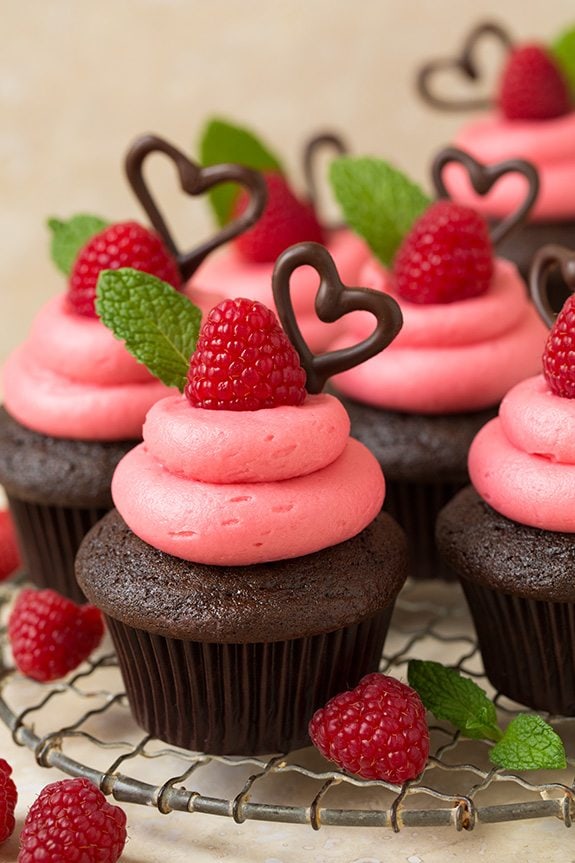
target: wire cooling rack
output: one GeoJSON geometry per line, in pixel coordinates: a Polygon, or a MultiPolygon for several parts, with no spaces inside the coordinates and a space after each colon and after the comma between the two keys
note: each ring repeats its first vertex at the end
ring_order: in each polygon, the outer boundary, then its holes
{"type": "MultiPolygon", "coordinates": [[[[29,748],[41,766],[58,768],[71,776],[86,776],[116,800],[156,807],[164,815],[173,810],[228,816],[239,824],[248,819],[307,824],[316,830],[325,825],[391,828],[453,826],[458,830],[470,830],[478,823],[557,817],[569,828],[575,816],[575,718],[547,717],[565,742],[568,758],[568,770],[517,774],[491,767],[488,756],[490,743],[463,739],[447,723],[431,725],[431,756],[422,776],[399,787],[385,782],[364,780],[336,770],[312,748],[261,758],[211,756],[175,748],[144,734],[132,720],[110,642],[71,676],[56,684],[40,684],[22,677],[13,667],[6,635],[6,618],[18,588],[4,586],[0,592],[0,717],[10,730],[15,743],[29,748]]],[[[458,585],[430,582],[408,584],[398,599],[380,670],[405,679],[409,658],[435,659],[460,669],[493,694],[483,672],[470,618],[458,585]]],[[[499,717],[505,725],[520,709],[495,694],[499,717]]]]}

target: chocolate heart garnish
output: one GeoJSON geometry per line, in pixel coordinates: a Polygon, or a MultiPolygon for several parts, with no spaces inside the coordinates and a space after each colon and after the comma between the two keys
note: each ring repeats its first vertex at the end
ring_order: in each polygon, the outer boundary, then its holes
{"type": "Polygon", "coordinates": [[[314,242],[304,242],[286,249],[276,261],[272,278],[273,295],[281,323],[297,351],[307,376],[306,389],[311,393],[319,393],[329,377],[347,370],[365,361],[387,347],[401,329],[402,315],[398,303],[389,294],[365,288],[348,287],[341,282],[335,263],[326,248],[314,242]],[[319,355],[313,354],[305,341],[296,320],[291,299],[290,286],[291,275],[299,267],[305,265],[313,267],[321,278],[315,302],[316,313],[323,322],[332,323],[352,311],[363,310],[371,312],[376,318],[376,325],[372,334],[356,345],[319,355]]]}
{"type": "MultiPolygon", "coordinates": [[[[317,214],[319,215],[320,205],[320,196],[318,192],[317,172],[318,162],[318,155],[324,150],[333,150],[339,156],[347,155],[349,151],[341,137],[334,133],[327,132],[321,134],[317,134],[308,141],[304,149],[303,158],[303,169],[307,192],[307,196],[317,214]]],[[[323,228],[334,229],[342,226],[341,223],[329,225],[323,218],[321,221],[323,228]]]]}
{"type": "Polygon", "coordinates": [[[163,139],[153,135],[139,137],[130,148],[125,159],[125,170],[132,189],[143,207],[151,223],[177,261],[183,281],[189,279],[204,260],[213,250],[242,233],[254,224],[263,212],[267,199],[267,188],[263,177],[257,172],[246,167],[234,164],[222,164],[206,167],[202,167],[192,161],[183,153],[163,139]],[[144,160],[152,153],[163,153],[175,164],[182,190],[192,196],[200,195],[214,186],[224,182],[234,182],[246,188],[250,194],[248,205],[242,214],[228,223],[211,238],[186,253],[179,250],[151,193],[143,173],[144,160]]]}
{"type": "Polygon", "coordinates": [[[438,198],[449,198],[450,196],[443,180],[443,172],[447,164],[456,162],[466,168],[474,190],[480,195],[485,196],[502,176],[509,173],[519,173],[528,180],[528,188],[525,198],[515,211],[497,224],[490,232],[494,246],[525,222],[537,198],[539,190],[539,177],[536,168],[529,162],[519,159],[513,159],[487,165],[479,162],[467,152],[454,147],[446,147],[437,154],[432,165],[432,178],[438,198]]]}
{"type": "Polygon", "coordinates": [[[445,98],[437,95],[433,92],[433,78],[437,72],[454,71],[460,73],[462,77],[472,82],[480,82],[481,74],[475,59],[475,54],[478,43],[488,37],[495,37],[507,51],[514,46],[511,38],[505,29],[497,23],[491,22],[486,22],[475,27],[466,38],[460,54],[450,58],[442,58],[431,61],[425,64],[418,73],[416,82],[418,91],[422,99],[431,106],[440,110],[455,111],[464,111],[489,108],[493,103],[493,98],[481,97],[470,99],[445,98]]]}
{"type": "Polygon", "coordinates": [[[544,323],[551,328],[554,323],[558,313],[554,308],[549,295],[549,276],[553,270],[558,269],[566,286],[571,293],[575,293],[575,251],[564,246],[549,244],[538,249],[534,256],[530,269],[529,278],[529,285],[532,299],[544,323]]]}

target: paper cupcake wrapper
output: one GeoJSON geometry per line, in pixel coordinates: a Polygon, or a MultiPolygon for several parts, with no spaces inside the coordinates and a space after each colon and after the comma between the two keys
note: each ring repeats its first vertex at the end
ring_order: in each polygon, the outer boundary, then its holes
{"type": "Polygon", "coordinates": [[[534,709],[562,715],[575,716],[575,604],[536,601],[502,593],[480,586],[465,579],[461,579],[475,625],[480,649],[487,677],[496,689],[513,700],[534,709]]]}
{"type": "Polygon", "coordinates": [[[173,745],[212,754],[250,755],[285,751],[309,745],[307,726],[315,710],[337,693],[355,686],[366,673],[377,670],[392,611],[392,605],[370,619],[334,632],[298,639],[268,643],[222,644],[193,642],[150,634],[109,618],[107,622],[113,638],[131,709],[136,722],[148,733],[173,745]]]}
{"type": "Polygon", "coordinates": [[[31,503],[9,496],[8,501],[18,536],[26,570],[32,582],[40,588],[51,588],[79,603],[85,603],[86,599],[76,581],[74,573],[74,563],[77,550],[86,533],[106,514],[108,508],[85,508],[53,506],[31,503]]]}
{"type": "Polygon", "coordinates": [[[417,579],[439,578],[445,580],[454,580],[456,576],[447,564],[440,558],[435,541],[435,525],[438,513],[466,483],[446,482],[413,482],[402,480],[386,480],[386,493],[384,509],[398,521],[406,533],[410,558],[410,574],[417,579]]]}

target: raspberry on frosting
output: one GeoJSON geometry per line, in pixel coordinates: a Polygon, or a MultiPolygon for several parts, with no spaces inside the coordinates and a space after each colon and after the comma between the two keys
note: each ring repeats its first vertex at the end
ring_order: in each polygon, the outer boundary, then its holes
{"type": "Polygon", "coordinates": [[[544,46],[536,44],[528,44],[517,47],[511,52],[504,69],[500,85],[499,102],[503,113],[509,120],[548,120],[567,114],[571,108],[571,102],[568,84],[559,67],[544,46]]]}
{"type": "Polygon", "coordinates": [[[571,399],[575,398],[575,294],[567,299],[552,328],[547,341],[543,355],[543,369],[545,378],[552,392],[561,397],[571,399]]]}

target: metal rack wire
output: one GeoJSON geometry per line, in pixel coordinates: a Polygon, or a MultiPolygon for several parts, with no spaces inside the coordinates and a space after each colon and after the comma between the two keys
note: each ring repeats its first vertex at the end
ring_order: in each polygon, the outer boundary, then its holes
{"type": "MultiPolygon", "coordinates": [[[[8,610],[18,588],[5,586],[0,593],[0,719],[10,728],[15,744],[30,748],[41,766],[57,768],[70,775],[87,777],[116,800],[156,807],[164,815],[173,810],[228,816],[239,824],[248,819],[307,824],[317,830],[323,825],[334,825],[390,828],[452,826],[459,830],[472,830],[476,823],[557,817],[569,828],[575,816],[575,718],[547,717],[566,743],[568,770],[518,774],[491,767],[488,757],[489,742],[465,740],[445,723],[431,726],[431,756],[425,772],[416,780],[400,786],[360,779],[333,768],[311,748],[266,758],[218,757],[181,750],[144,735],[131,718],[115,659],[109,644],[64,681],[47,685],[25,679],[12,667],[5,626],[8,610]]],[[[412,657],[437,659],[461,669],[489,690],[461,592],[456,585],[429,583],[408,584],[399,597],[380,670],[405,678],[407,661],[412,657]]],[[[516,706],[496,695],[495,701],[504,724],[518,711],[516,706]]]]}

